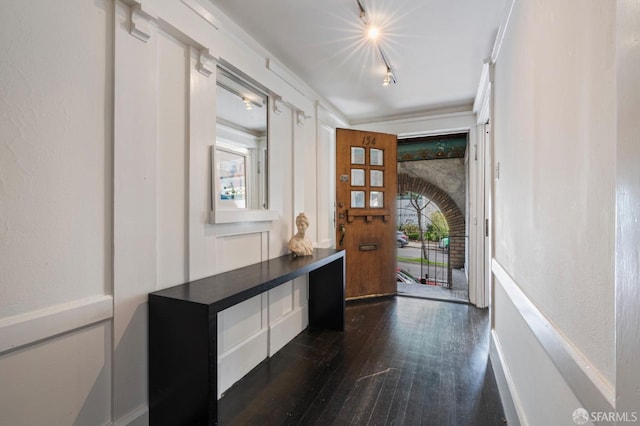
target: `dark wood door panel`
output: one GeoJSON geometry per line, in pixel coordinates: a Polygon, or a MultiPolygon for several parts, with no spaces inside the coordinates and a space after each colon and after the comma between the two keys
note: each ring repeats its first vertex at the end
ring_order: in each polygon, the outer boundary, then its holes
{"type": "Polygon", "coordinates": [[[336,202],[337,216],[336,237],[337,247],[346,249],[346,295],[348,299],[369,297],[396,293],[395,262],[396,247],[395,236],[397,177],[396,153],[397,149],[397,137],[393,135],[372,132],[338,129],[336,139],[336,202]]]}

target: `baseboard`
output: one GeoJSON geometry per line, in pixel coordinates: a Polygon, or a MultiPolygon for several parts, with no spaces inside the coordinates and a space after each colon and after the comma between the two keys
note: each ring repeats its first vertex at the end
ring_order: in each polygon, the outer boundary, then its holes
{"type": "Polygon", "coordinates": [[[220,399],[223,393],[261,362],[268,357],[268,349],[269,331],[266,327],[245,340],[240,344],[221,354],[218,358],[217,366],[218,378],[218,399],[220,399]]]}
{"type": "Polygon", "coordinates": [[[112,426],[143,426],[148,425],[149,421],[148,416],[148,405],[142,405],[123,416],[118,419],[112,423],[112,426]]]}
{"type": "Polygon", "coordinates": [[[489,355],[494,372],[503,408],[508,425],[515,426],[527,426],[528,424],[523,410],[513,381],[508,367],[504,360],[498,336],[491,330],[490,351],[489,355]]]}
{"type": "Polygon", "coordinates": [[[302,331],[305,329],[308,324],[308,305],[305,304],[291,311],[274,323],[269,325],[269,356],[272,356],[289,342],[302,331]]]}

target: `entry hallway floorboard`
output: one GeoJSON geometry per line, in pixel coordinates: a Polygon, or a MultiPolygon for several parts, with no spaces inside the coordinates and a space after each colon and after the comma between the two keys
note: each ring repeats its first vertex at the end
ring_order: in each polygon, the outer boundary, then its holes
{"type": "Polygon", "coordinates": [[[504,425],[504,416],[488,354],[489,350],[489,312],[468,305],[402,297],[347,303],[345,331],[305,330],[271,358],[262,363],[228,391],[218,403],[220,425],[418,425],[451,426],[470,425],[504,425]]]}

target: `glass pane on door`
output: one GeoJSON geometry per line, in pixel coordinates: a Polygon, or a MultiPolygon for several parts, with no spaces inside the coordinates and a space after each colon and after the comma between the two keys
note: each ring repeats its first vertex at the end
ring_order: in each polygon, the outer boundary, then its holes
{"type": "Polygon", "coordinates": [[[379,191],[371,191],[370,196],[370,208],[383,208],[384,206],[384,193],[379,191]]]}
{"type": "Polygon", "coordinates": [[[365,150],[364,148],[356,147],[351,147],[351,164],[365,164],[365,150]]]}
{"type": "Polygon", "coordinates": [[[365,191],[351,191],[351,207],[354,208],[364,208],[365,206],[365,191]]]}
{"type": "Polygon", "coordinates": [[[383,150],[377,149],[373,149],[373,147],[370,151],[370,165],[377,166],[383,166],[383,150]]]}
{"type": "Polygon", "coordinates": [[[363,169],[352,169],[351,172],[351,185],[354,186],[365,186],[365,170],[363,169]]]}
{"type": "Polygon", "coordinates": [[[370,173],[370,186],[375,187],[383,187],[383,176],[384,172],[380,170],[371,170],[370,173]]]}

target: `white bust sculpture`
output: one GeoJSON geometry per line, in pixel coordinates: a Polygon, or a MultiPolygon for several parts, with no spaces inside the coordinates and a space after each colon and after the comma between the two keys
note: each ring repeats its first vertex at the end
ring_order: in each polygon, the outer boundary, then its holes
{"type": "Polygon", "coordinates": [[[305,237],[305,232],[309,226],[309,222],[305,214],[302,212],[297,216],[296,220],[296,224],[298,231],[289,242],[288,245],[289,250],[296,256],[307,256],[313,254],[313,247],[311,241],[305,237]]]}

